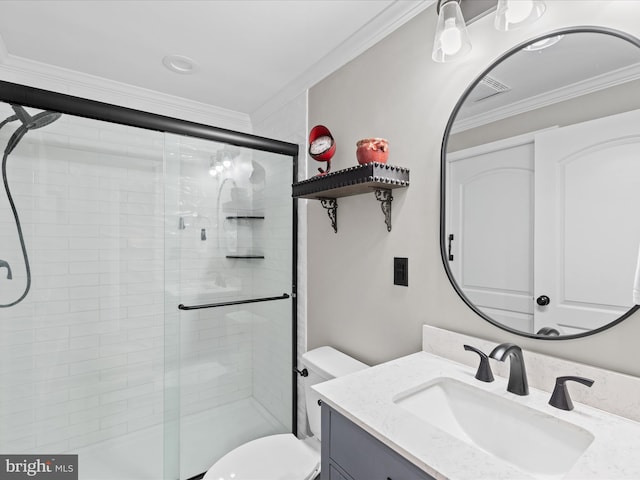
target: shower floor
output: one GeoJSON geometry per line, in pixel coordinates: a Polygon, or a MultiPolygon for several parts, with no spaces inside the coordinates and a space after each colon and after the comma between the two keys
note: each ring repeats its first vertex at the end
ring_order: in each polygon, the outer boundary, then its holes
{"type": "MultiPolygon", "coordinates": [[[[204,412],[181,418],[180,464],[181,468],[180,480],[186,480],[205,471],[220,457],[236,446],[255,438],[267,435],[286,432],[285,428],[256,401],[251,397],[204,412]]],[[[74,453],[79,453],[79,480],[163,480],[163,427],[158,425],[89,446],[74,453]]]]}

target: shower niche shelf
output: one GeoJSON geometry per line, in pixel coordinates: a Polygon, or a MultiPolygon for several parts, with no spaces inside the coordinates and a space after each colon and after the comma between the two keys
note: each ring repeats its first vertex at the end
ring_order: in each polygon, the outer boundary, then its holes
{"type": "Polygon", "coordinates": [[[228,220],[249,220],[247,221],[254,220],[264,220],[265,218],[264,216],[250,215],[229,215],[225,217],[228,220]]]}
{"type": "Polygon", "coordinates": [[[235,237],[233,248],[228,248],[225,258],[235,260],[239,259],[244,260],[260,260],[265,258],[262,249],[255,243],[260,241],[255,237],[262,238],[261,232],[265,216],[263,211],[249,208],[237,208],[238,206],[231,203],[235,208],[230,208],[230,205],[225,205],[225,211],[224,218],[230,230],[231,235],[235,237]]]}
{"type": "Polygon", "coordinates": [[[391,189],[409,187],[409,169],[391,165],[373,162],[333,172],[325,175],[319,175],[292,185],[293,190],[292,197],[297,198],[315,199],[321,201],[322,207],[326,209],[335,233],[337,233],[337,198],[374,192],[376,200],[381,201],[381,208],[384,215],[387,231],[391,232],[391,207],[393,199],[391,189]]]}

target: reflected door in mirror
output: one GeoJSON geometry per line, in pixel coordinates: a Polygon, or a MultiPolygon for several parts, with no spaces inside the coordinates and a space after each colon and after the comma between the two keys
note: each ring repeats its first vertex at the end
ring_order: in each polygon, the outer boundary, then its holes
{"type": "Polygon", "coordinates": [[[449,207],[448,232],[454,235],[449,266],[463,292],[477,307],[509,327],[524,331],[531,331],[534,327],[532,298],[533,292],[533,164],[534,160],[533,137],[529,135],[518,138],[497,142],[448,155],[449,183],[447,203],[449,207]]]}
{"type": "Polygon", "coordinates": [[[636,257],[640,238],[640,111],[632,111],[544,132],[535,137],[535,295],[548,295],[551,299],[548,305],[535,307],[535,331],[546,326],[556,327],[564,334],[576,334],[602,327],[624,314],[632,304],[632,291],[636,257]]]}
{"type": "Polygon", "coordinates": [[[613,326],[640,308],[633,303],[633,277],[640,240],[640,141],[640,40],[626,33],[598,27],[577,27],[551,32],[509,50],[474,80],[454,109],[446,127],[441,160],[441,252],[446,273],[463,300],[485,320],[514,333],[541,338],[575,338],[613,326]],[[546,337],[544,332],[560,332],[560,336],[546,337]],[[540,49],[538,41],[545,40],[548,48],[540,49]]]}

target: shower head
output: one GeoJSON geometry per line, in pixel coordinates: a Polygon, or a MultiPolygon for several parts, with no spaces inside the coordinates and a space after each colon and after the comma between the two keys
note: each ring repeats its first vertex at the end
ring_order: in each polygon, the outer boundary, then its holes
{"type": "Polygon", "coordinates": [[[61,114],[57,112],[49,111],[40,112],[32,116],[20,105],[11,104],[11,106],[16,115],[8,118],[6,121],[11,121],[11,119],[19,119],[22,123],[22,125],[18,127],[10,138],[4,152],[5,156],[8,156],[18,144],[27,131],[44,127],[50,124],[59,118],[60,118],[61,114]]]}
{"type": "Polygon", "coordinates": [[[28,130],[41,128],[50,124],[62,116],[59,112],[47,111],[40,112],[33,116],[30,115],[21,105],[11,104],[12,107],[18,119],[22,122],[24,127],[28,130]]]}
{"type": "Polygon", "coordinates": [[[5,125],[8,123],[18,120],[18,118],[16,115],[12,115],[8,117],[1,122],[0,123],[0,129],[5,125]]]}

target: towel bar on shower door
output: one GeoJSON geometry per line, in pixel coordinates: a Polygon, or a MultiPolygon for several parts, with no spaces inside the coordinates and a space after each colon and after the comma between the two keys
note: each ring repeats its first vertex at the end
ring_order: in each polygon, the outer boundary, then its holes
{"type": "Polygon", "coordinates": [[[225,306],[238,305],[242,304],[263,302],[268,301],[285,299],[290,298],[290,294],[285,293],[280,296],[268,297],[235,301],[214,303],[210,304],[197,305],[187,306],[183,304],[178,305],[178,309],[183,310],[191,310],[200,309],[221,307],[225,306]]]}

